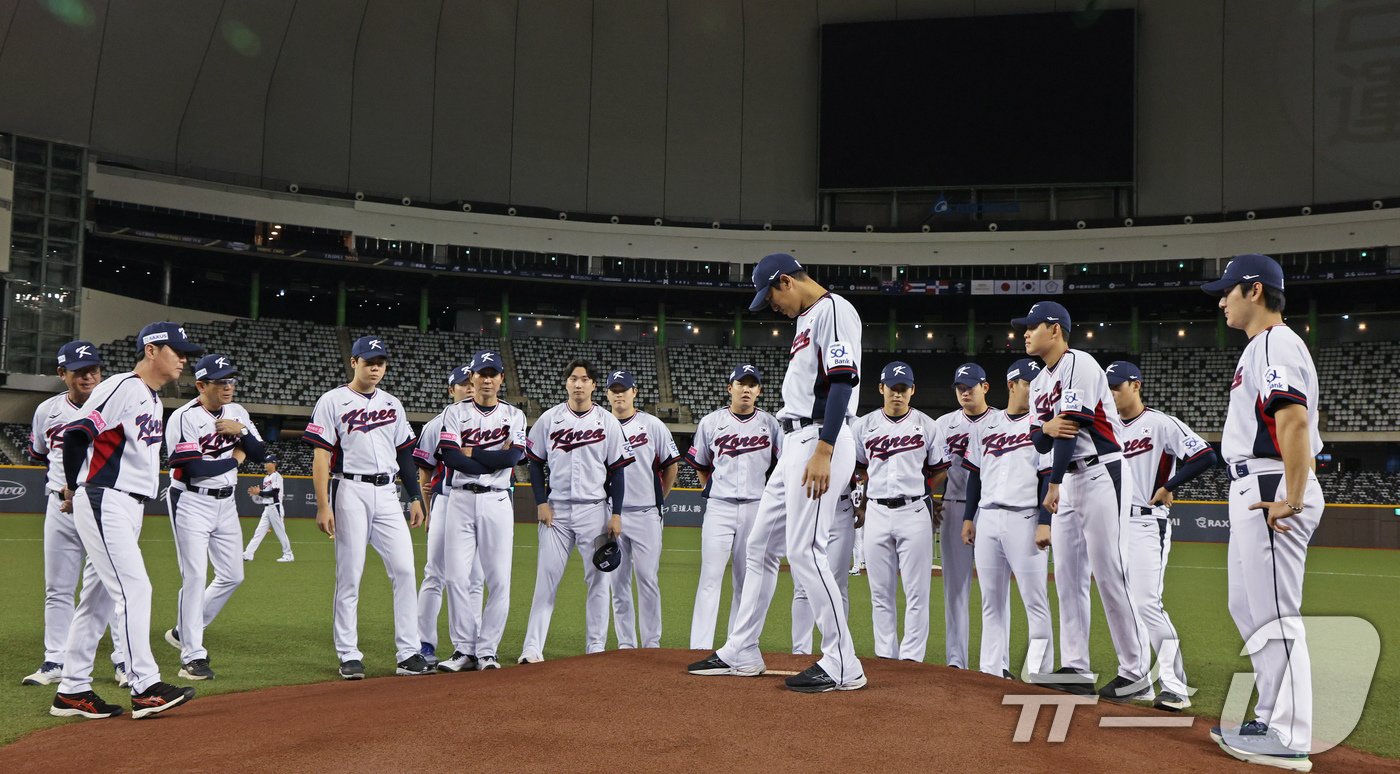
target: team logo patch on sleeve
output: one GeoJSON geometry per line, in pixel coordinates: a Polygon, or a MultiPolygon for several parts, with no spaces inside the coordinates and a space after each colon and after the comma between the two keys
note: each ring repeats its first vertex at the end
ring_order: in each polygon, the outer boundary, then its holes
{"type": "Polygon", "coordinates": [[[1278,366],[1270,366],[1266,371],[1264,377],[1266,385],[1265,392],[1286,391],[1289,383],[1287,371],[1285,368],[1278,366]]]}
{"type": "Polygon", "coordinates": [[[324,428],[321,426],[313,423],[306,425],[306,432],[317,434],[321,434],[324,432],[324,428]]]}
{"type": "Polygon", "coordinates": [[[175,450],[176,453],[181,453],[185,452],[198,451],[200,450],[200,444],[193,442],[183,442],[177,444],[175,450]]]}
{"type": "Polygon", "coordinates": [[[107,427],[107,423],[98,410],[93,410],[86,417],[94,426],[98,433],[103,432],[107,427]]]}
{"type": "Polygon", "coordinates": [[[1079,412],[1083,411],[1082,399],[1077,390],[1070,389],[1063,391],[1061,399],[1061,410],[1065,412],[1079,412]]]}
{"type": "Polygon", "coordinates": [[[827,347],[826,358],[828,369],[837,368],[856,368],[856,363],[853,350],[847,342],[837,341],[827,347]]]}
{"type": "Polygon", "coordinates": [[[444,431],[439,431],[439,441],[446,441],[454,443],[459,443],[459,436],[455,433],[444,431]]]}
{"type": "Polygon", "coordinates": [[[431,458],[428,452],[420,448],[415,448],[412,453],[414,457],[425,460],[431,458]]]}

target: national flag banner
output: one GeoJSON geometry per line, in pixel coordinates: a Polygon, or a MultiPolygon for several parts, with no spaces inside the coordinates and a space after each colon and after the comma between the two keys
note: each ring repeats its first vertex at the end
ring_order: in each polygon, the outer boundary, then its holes
{"type": "Polygon", "coordinates": [[[1042,281],[1040,293],[1048,295],[1058,295],[1063,293],[1064,288],[1062,280],[1051,279],[1042,281]]]}
{"type": "Polygon", "coordinates": [[[996,282],[992,280],[972,280],[971,291],[972,295],[990,295],[994,294],[994,287],[996,282]]]}
{"type": "Polygon", "coordinates": [[[926,282],[908,282],[905,286],[905,293],[923,294],[925,292],[926,282]]]}
{"type": "Polygon", "coordinates": [[[926,294],[944,295],[949,294],[950,290],[949,285],[947,281],[936,281],[928,283],[926,294]]]}
{"type": "Polygon", "coordinates": [[[993,280],[993,294],[999,295],[1006,294],[1014,294],[1018,292],[1017,280],[993,280]]]}
{"type": "Polygon", "coordinates": [[[1021,294],[1039,294],[1041,290],[1041,282],[1038,280],[1020,280],[1018,283],[1018,288],[1017,292],[1021,294]]]}

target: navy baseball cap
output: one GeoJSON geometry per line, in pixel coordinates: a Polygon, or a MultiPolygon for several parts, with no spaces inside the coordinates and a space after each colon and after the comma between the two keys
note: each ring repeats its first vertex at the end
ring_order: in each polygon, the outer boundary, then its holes
{"type": "Polygon", "coordinates": [[[1121,360],[1112,362],[1104,371],[1109,385],[1113,387],[1129,381],[1142,383],[1142,375],[1140,369],[1133,363],[1121,360]]]}
{"type": "Polygon", "coordinates": [[[1069,313],[1061,304],[1051,301],[1042,301],[1033,305],[1026,316],[1011,320],[1011,325],[1018,329],[1023,329],[1036,326],[1042,323],[1058,323],[1067,334],[1071,329],[1071,319],[1069,313]]]}
{"type": "Polygon", "coordinates": [[[473,371],[470,365],[465,365],[453,369],[449,374],[447,380],[449,386],[466,383],[469,379],[473,371]]]}
{"type": "Polygon", "coordinates": [[[612,572],[620,566],[622,555],[618,541],[614,538],[605,533],[596,537],[591,546],[593,550],[592,561],[596,568],[603,572],[612,572]]]}
{"type": "Polygon", "coordinates": [[[772,286],[782,275],[805,271],[801,264],[791,255],[784,253],[776,253],[765,256],[754,268],[752,277],[756,293],[752,302],[749,307],[749,311],[754,312],[759,311],[767,302],[767,297],[772,286]]]}
{"type": "Polygon", "coordinates": [[[1022,380],[1029,382],[1033,380],[1042,367],[1037,361],[1031,358],[1021,358],[1014,362],[1008,369],[1006,375],[1006,381],[1022,380]]]}
{"type": "Polygon", "coordinates": [[[1264,254],[1249,254],[1234,257],[1227,265],[1220,279],[1205,283],[1201,287],[1204,292],[1218,296],[1226,295],[1234,286],[1247,282],[1259,282],[1263,285],[1280,291],[1284,291],[1284,275],[1281,265],[1274,259],[1264,254]]]}
{"type": "Polygon", "coordinates": [[[100,366],[104,365],[99,349],[90,342],[83,340],[76,340],[65,344],[58,350],[57,359],[57,365],[68,371],[73,371],[92,366],[100,366]]]}
{"type": "Polygon", "coordinates": [[[607,389],[616,386],[620,386],[627,390],[636,387],[636,380],[633,374],[626,370],[616,370],[609,373],[606,384],[607,389]]]}
{"type": "Polygon", "coordinates": [[[503,373],[503,359],[500,353],[494,350],[482,350],[475,352],[468,367],[472,373],[489,369],[495,370],[498,373],[503,373]]]}
{"type": "Polygon", "coordinates": [[[970,387],[988,381],[985,370],[979,365],[975,363],[965,363],[956,369],[953,384],[955,386],[960,385],[970,387]]]}
{"type": "Polygon", "coordinates": [[[268,451],[265,455],[263,462],[264,464],[269,463],[278,463],[278,458],[274,452],[268,451]]]}
{"type": "Polygon", "coordinates": [[[747,377],[751,377],[761,384],[763,380],[762,372],[756,365],[748,363],[744,363],[735,366],[729,377],[728,381],[731,382],[739,381],[747,377]]]}
{"type": "Polygon", "coordinates": [[[191,341],[182,327],[172,322],[162,321],[152,323],[144,327],[137,336],[136,343],[137,353],[142,352],[146,344],[166,345],[183,355],[197,355],[203,353],[204,349],[191,341]]]}
{"type": "Polygon", "coordinates": [[[238,374],[238,369],[229,356],[217,354],[211,354],[203,357],[196,363],[194,371],[196,380],[209,381],[226,378],[238,374]]]}
{"type": "Polygon", "coordinates": [[[905,385],[911,386],[915,385],[913,368],[903,361],[893,361],[885,366],[881,373],[880,383],[888,386],[905,385]]]}
{"type": "Polygon", "coordinates": [[[352,357],[367,359],[383,358],[387,359],[389,355],[386,343],[380,338],[373,336],[364,336],[355,340],[351,349],[352,357]]]}

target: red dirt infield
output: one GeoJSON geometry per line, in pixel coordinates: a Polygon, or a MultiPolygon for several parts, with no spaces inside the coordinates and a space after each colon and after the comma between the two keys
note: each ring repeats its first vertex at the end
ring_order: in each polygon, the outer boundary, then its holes
{"type": "MultiPolygon", "coordinates": [[[[36,732],[0,750],[0,771],[421,771],[742,771],[783,772],[952,770],[962,772],[1264,771],[1226,757],[1208,737],[1209,721],[1198,717],[1189,729],[1100,728],[1100,717],[1177,717],[1143,708],[1104,704],[1077,707],[1064,743],[1047,743],[1053,710],[1041,709],[1032,742],[1011,741],[1022,707],[1002,705],[1003,695],[1053,693],[1045,689],[934,665],[866,660],[869,685],[862,691],[807,695],[786,691],[778,674],[754,678],[690,676],[684,666],[705,654],[692,650],[615,651],[487,672],[290,686],[199,699],[164,716],[133,723],[129,717],[76,723],[36,732]]],[[[1315,771],[1400,771],[1400,762],[1342,747],[1313,757],[1315,771]]],[[[769,655],[768,669],[797,671],[811,664],[811,656],[769,655]]]]}

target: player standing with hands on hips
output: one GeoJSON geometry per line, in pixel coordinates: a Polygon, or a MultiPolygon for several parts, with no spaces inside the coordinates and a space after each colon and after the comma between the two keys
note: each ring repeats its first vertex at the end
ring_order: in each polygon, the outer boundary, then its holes
{"type": "Polygon", "coordinates": [[[80,605],[70,630],[62,680],[50,711],[51,715],[102,718],[119,715],[122,708],[106,703],[91,690],[91,675],[98,642],[116,610],[115,628],[120,628],[125,639],[134,718],[141,719],[176,707],[194,698],[195,689],[163,683],[150,645],[151,585],[139,544],[145,502],[157,496],[163,433],[162,406],[157,390],[180,377],[189,356],[202,352],[174,322],[155,322],[143,328],[136,339],[141,357],[132,371],[103,380],[92,392],[76,419],[64,433],[64,512],[71,512],[99,583],[83,588],[84,603],[93,598],[90,608],[80,605]]]}
{"type": "Polygon", "coordinates": [[[1267,637],[1265,644],[1251,650],[1258,694],[1254,719],[1238,728],[1212,728],[1212,735],[1225,752],[1240,760],[1309,772],[1313,714],[1311,667],[1300,609],[1308,545],[1326,506],[1314,469],[1314,459],[1323,449],[1318,427],[1318,374],[1304,341],[1284,323],[1284,277],[1281,265],[1266,255],[1237,256],[1227,266],[1221,279],[1202,285],[1205,292],[1217,295],[1228,326],[1245,332],[1249,339],[1233,377],[1221,449],[1231,483],[1229,496],[1230,530],[1228,553],[1229,610],[1243,638],[1251,644],[1267,637]]]}
{"type": "Polygon", "coordinates": [[[320,396],[302,440],[315,448],[312,469],[317,508],[317,526],[335,542],[334,642],[340,662],[339,673],[344,680],[364,679],[363,653],[358,646],[358,602],[367,546],[373,546],[383,559],[391,584],[398,675],[432,674],[434,667],[421,655],[417,619],[414,556],[409,528],[423,524],[422,498],[412,454],[415,440],[400,400],[377,386],[386,374],[389,354],[386,344],[378,337],[364,336],[352,343],[350,364],[353,371],[352,381],[320,396]],[[407,525],[393,481],[396,471],[410,500],[410,520],[407,525]]]}
{"type": "Polygon", "coordinates": [[[855,415],[861,358],[861,318],[848,301],[824,290],[790,254],[767,255],[753,269],[756,294],[749,311],[768,307],[798,322],[782,387],[783,407],[777,416],[784,433],[782,453],[765,489],[746,549],[746,579],[738,620],[722,649],[689,667],[690,674],[756,676],[766,671],[758,643],[776,583],[779,556],[786,552],[796,585],[806,589],[822,640],[823,656],[814,666],[784,681],[791,690],[810,693],[863,688],[868,681],[855,654],[847,619],[826,552],[839,497],[855,470],[855,443],[847,421],[855,415]]]}

